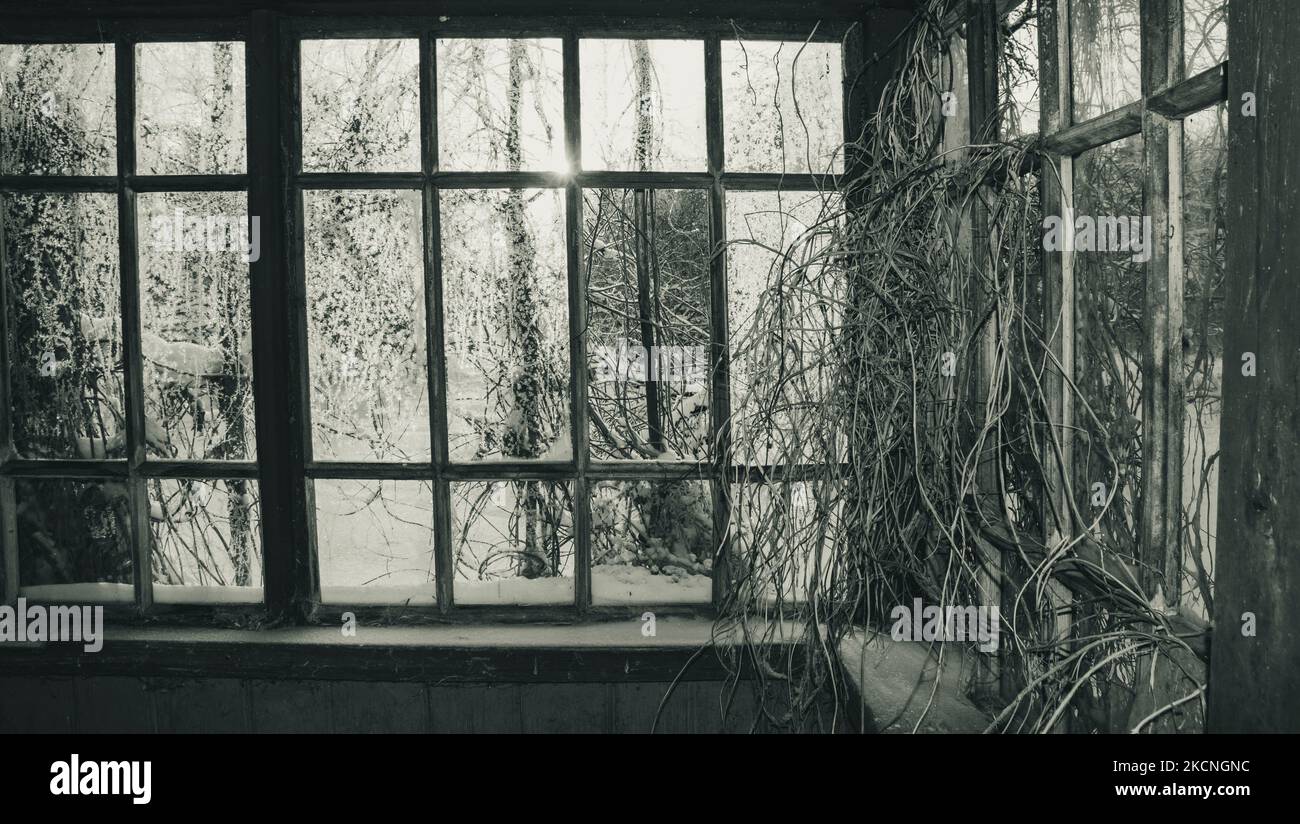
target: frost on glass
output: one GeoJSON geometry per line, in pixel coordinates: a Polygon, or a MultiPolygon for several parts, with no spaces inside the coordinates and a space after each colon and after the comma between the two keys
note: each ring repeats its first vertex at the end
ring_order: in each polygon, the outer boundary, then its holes
{"type": "Polygon", "coordinates": [[[570,431],[570,378],[564,202],[562,189],[511,190],[445,190],[441,192],[441,234],[449,451],[452,460],[568,460],[572,455],[570,431]]]}
{"type": "Polygon", "coordinates": [[[1073,95],[1073,117],[1076,122],[1084,121],[1121,107],[1139,98],[1141,93],[1139,0],[1070,0],[1070,36],[1073,95]]]}
{"type": "MultiPolygon", "coordinates": [[[[1086,251],[1077,246],[1074,256],[1075,304],[1075,380],[1079,393],[1075,415],[1077,430],[1073,454],[1076,470],[1074,486],[1078,509],[1087,518],[1095,534],[1131,556],[1135,552],[1142,491],[1141,470],[1143,444],[1142,398],[1142,353],[1144,349],[1145,265],[1130,251],[1086,251]]],[[[1075,162],[1074,211],[1077,219],[1143,216],[1141,136],[1135,136],[1082,153],[1075,162]]]]}
{"type": "Polygon", "coordinates": [[[420,154],[418,44],[415,40],[378,39],[372,40],[306,40],[301,43],[302,166],[305,172],[356,172],[417,171],[421,169],[420,154]]]}
{"type": "Polygon", "coordinates": [[[114,46],[98,44],[16,45],[0,44],[0,174],[107,175],[116,173],[116,153],[114,65],[114,46]]]}
{"type": "Polygon", "coordinates": [[[844,307],[844,272],[825,251],[838,227],[839,198],[812,192],[728,192],[726,208],[729,330],[731,345],[732,424],[737,462],[762,465],[787,462],[820,462],[843,451],[843,444],[827,443],[798,423],[802,410],[830,391],[837,377],[828,367],[828,360],[809,353],[826,351],[835,345],[835,330],[841,327],[844,307]]]}
{"type": "Polygon", "coordinates": [[[256,603],[262,601],[262,563],[260,517],[257,481],[245,480],[150,479],[148,484],[154,600],[160,603],[256,603]]]}
{"type": "Polygon", "coordinates": [[[722,83],[726,165],[729,171],[780,173],[816,173],[839,172],[843,167],[844,130],[842,109],[843,79],[841,48],[838,43],[751,41],[723,41],[722,46],[722,83]]]}
{"type": "Polygon", "coordinates": [[[453,171],[562,171],[566,169],[563,115],[562,44],[559,39],[440,39],[437,43],[438,102],[438,145],[440,169],[453,171]]]}
{"type": "Polygon", "coordinates": [[[1039,129],[1040,99],[1040,81],[1038,63],[1038,6],[1035,2],[1022,5],[1010,14],[1005,23],[1006,28],[1002,41],[1002,51],[998,77],[1001,88],[1001,125],[1003,136],[1007,138],[1026,136],[1037,133],[1039,129]]]}
{"type": "Polygon", "coordinates": [[[142,193],[137,196],[140,260],[139,266],[147,446],[151,457],[192,460],[247,460],[255,458],[248,253],[250,237],[246,196],[242,193],[195,193],[142,193]]]}
{"type": "Polygon", "coordinates": [[[1214,579],[1223,382],[1226,250],[1227,170],[1227,113],[1223,103],[1184,119],[1183,290],[1182,376],[1185,401],[1182,444],[1182,552],[1184,560],[1183,604],[1205,620],[1211,612],[1214,579]]]}
{"type": "Polygon", "coordinates": [[[85,482],[68,480],[20,479],[15,482],[20,594],[34,600],[86,602],[132,601],[133,586],[129,496],[126,481],[85,482]]]}
{"type": "Polygon", "coordinates": [[[240,174],[246,169],[245,63],[243,43],[235,42],[141,43],[137,48],[136,106],[137,167],[140,174],[240,174]]]}
{"type": "Polygon", "coordinates": [[[1184,63],[1188,77],[1210,68],[1228,59],[1227,48],[1227,11],[1228,3],[1224,0],[1183,0],[1184,23],[1183,28],[1184,50],[1184,63]]]}
{"type": "Polygon", "coordinates": [[[604,482],[593,486],[591,505],[592,585],[594,603],[707,603],[711,601],[714,548],[712,492],[710,482],[697,480],[604,482]]]}
{"type": "Polygon", "coordinates": [[[837,483],[822,481],[769,482],[732,485],[731,513],[733,544],[731,576],[744,597],[754,597],[771,604],[790,604],[806,602],[811,592],[828,593],[836,540],[843,540],[843,492],[837,483]]]}
{"type": "Polygon", "coordinates": [[[10,366],[10,410],[15,448],[25,458],[125,458],[121,315],[116,197],[106,194],[4,195],[0,212],[3,221],[10,366]]]}
{"type": "Polygon", "coordinates": [[[572,486],[568,482],[510,481],[452,483],[452,552],[455,574],[454,597],[457,604],[568,604],[573,602],[573,513],[572,486]]]}
{"type": "Polygon", "coordinates": [[[703,45],[700,41],[584,39],[580,45],[582,103],[582,165],[585,170],[660,171],[704,171],[707,165],[703,45]]]}
{"type": "Polygon", "coordinates": [[[429,605],[436,601],[434,557],[433,494],[430,481],[316,479],[313,483],[316,512],[316,536],[322,600],[328,603],[429,605]]]}
{"type": "Polygon", "coordinates": [[[425,461],[430,459],[424,288],[420,195],[416,191],[304,191],[305,252],[313,453],[316,460],[425,461]]]}
{"type": "Polygon", "coordinates": [[[587,273],[588,423],[591,453],[596,460],[654,459],[708,460],[710,440],[710,278],[709,211],[707,192],[700,190],[645,190],[603,189],[585,191],[583,244],[579,254],[587,273]]]}

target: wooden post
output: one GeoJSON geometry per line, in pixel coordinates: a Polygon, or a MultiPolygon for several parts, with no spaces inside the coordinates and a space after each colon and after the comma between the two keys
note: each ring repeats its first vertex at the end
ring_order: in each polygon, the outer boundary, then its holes
{"type": "Polygon", "coordinates": [[[1228,207],[1224,383],[1216,581],[1208,727],[1215,732],[1300,732],[1300,501],[1300,338],[1295,327],[1300,301],[1300,122],[1300,21],[1292,0],[1231,0],[1229,7],[1229,88],[1228,207]]]}

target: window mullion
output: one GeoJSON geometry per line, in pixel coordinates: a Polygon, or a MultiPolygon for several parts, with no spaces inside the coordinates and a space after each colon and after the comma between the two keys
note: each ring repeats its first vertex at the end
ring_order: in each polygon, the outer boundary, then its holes
{"type": "Polygon", "coordinates": [[[267,610],[273,618],[292,618],[294,611],[320,598],[315,562],[314,521],[311,515],[311,488],[304,471],[310,422],[305,402],[303,308],[295,298],[301,294],[301,246],[287,238],[300,238],[301,232],[288,233],[298,213],[299,189],[287,184],[291,165],[300,155],[300,141],[295,133],[300,120],[297,92],[298,64],[295,41],[281,31],[280,18],[272,11],[254,11],[246,50],[249,210],[268,230],[263,233],[261,257],[250,265],[250,305],[254,391],[263,546],[264,587],[267,610]],[[290,146],[287,159],[281,147],[290,146]]]}
{"type": "Polygon", "coordinates": [[[431,434],[435,583],[439,611],[447,614],[454,606],[454,567],[453,563],[450,488],[446,475],[448,459],[448,433],[445,338],[444,331],[439,190],[432,176],[438,171],[437,120],[437,70],[435,40],[426,32],[420,39],[421,148],[423,183],[423,217],[425,297],[425,317],[428,391],[431,434]]]}
{"type": "Polygon", "coordinates": [[[115,45],[115,92],[116,96],[118,232],[125,390],[124,419],[128,476],[126,480],[131,521],[130,535],[133,552],[133,564],[136,605],[144,613],[153,606],[151,563],[151,539],[147,482],[139,472],[145,459],[145,424],[137,233],[136,228],[136,195],[129,182],[135,171],[135,43],[128,40],[119,40],[115,45]]]}
{"type": "MultiPolygon", "coordinates": [[[[582,267],[580,250],[583,236],[582,193],[579,174],[573,174],[565,190],[566,227],[565,232],[570,337],[571,399],[571,439],[576,476],[573,482],[574,597],[578,612],[587,612],[592,602],[591,510],[587,473],[590,461],[586,420],[588,398],[587,345],[585,330],[587,320],[586,277],[582,267]]],[[[579,41],[576,33],[567,33],[563,40],[563,69],[564,115],[566,149],[571,170],[580,170],[582,153],[580,89],[579,41]]]]}
{"type": "MultiPolygon", "coordinates": [[[[1177,524],[1178,506],[1170,507],[1171,493],[1178,489],[1177,456],[1172,453],[1179,440],[1170,426],[1179,415],[1175,395],[1179,388],[1172,372],[1174,361],[1171,354],[1174,320],[1170,285],[1169,234],[1169,122],[1145,107],[1142,114],[1144,212],[1151,225],[1151,247],[1146,267],[1144,316],[1146,320],[1143,359],[1142,510],[1140,516],[1139,551],[1145,591],[1154,592],[1161,583],[1167,602],[1178,603],[1180,557],[1177,524]]],[[[1142,42],[1141,91],[1144,99],[1158,89],[1166,88],[1177,75],[1172,61],[1182,64],[1181,35],[1175,45],[1170,20],[1176,13],[1181,20],[1181,0],[1142,0],[1142,42]]]]}
{"type": "Polygon", "coordinates": [[[723,180],[725,165],[723,119],[721,38],[716,34],[705,39],[705,60],[706,134],[709,171],[713,178],[710,194],[710,246],[716,252],[711,260],[711,286],[710,301],[711,325],[711,434],[715,451],[712,490],[715,556],[712,571],[712,600],[715,608],[724,602],[729,589],[730,515],[729,467],[732,463],[729,340],[727,305],[727,262],[725,250],[725,194],[723,180]]]}

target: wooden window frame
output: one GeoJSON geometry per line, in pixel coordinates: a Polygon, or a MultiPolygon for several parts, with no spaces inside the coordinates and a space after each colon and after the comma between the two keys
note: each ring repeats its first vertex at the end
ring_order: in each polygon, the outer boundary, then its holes
{"type": "MultiPolygon", "coordinates": [[[[680,18],[377,16],[350,8],[331,17],[293,16],[267,9],[232,18],[16,18],[0,38],[5,43],[114,43],[118,174],[100,177],[0,176],[0,197],[15,192],[109,192],[118,196],[128,447],[126,460],[22,460],[16,456],[6,413],[0,432],[0,603],[15,603],[19,594],[15,481],[22,478],[125,479],[130,486],[135,603],[106,605],[106,614],[116,622],[244,624],[250,622],[331,623],[350,610],[362,621],[413,623],[432,622],[553,621],[638,616],[648,608],[660,615],[713,615],[726,596],[729,541],[728,484],[799,477],[802,468],[734,466],[726,426],[730,413],[725,234],[727,191],[822,191],[838,187],[837,175],[727,172],[724,157],[721,45],[728,38],[842,43],[844,141],[854,140],[862,123],[863,26],[850,13],[819,9],[790,14],[791,20],[698,18],[684,5],[680,18]],[[504,188],[511,186],[563,188],[565,196],[573,457],[569,461],[456,463],[447,454],[438,192],[443,189],[504,188]],[[585,275],[580,264],[583,190],[604,187],[708,191],[710,213],[711,269],[710,337],[712,461],[695,463],[647,462],[645,466],[592,461],[588,452],[586,415],[585,275]],[[420,191],[423,208],[423,260],[432,460],[420,463],[312,461],[301,192],[311,188],[381,188],[420,191]],[[135,193],[147,191],[247,191],[250,214],[262,219],[262,255],[249,269],[257,461],[152,461],[145,453],[135,193]],[[520,172],[443,172],[436,163],[436,39],[440,37],[548,37],[562,39],[565,140],[573,175],[520,172]],[[696,40],[704,43],[707,168],[691,173],[581,171],[578,44],[583,37],[696,40]],[[302,173],[299,49],[301,39],[412,38],[419,42],[421,170],[408,173],[302,173]],[[705,479],[712,484],[715,558],[712,602],[698,605],[592,605],[589,484],[605,480],[658,480],[705,479]],[[450,481],[534,479],[570,481],[574,500],[574,601],[554,606],[455,605],[452,569],[450,481]],[[318,479],[417,479],[433,485],[436,604],[425,607],[321,605],[311,481],[318,479]],[[141,42],[235,40],[246,46],[247,173],[238,175],[142,176],[135,174],[135,46],[141,42]],[[260,497],[264,603],[255,605],[158,604],[153,601],[147,479],[177,478],[258,480],[260,497]]],[[[0,350],[0,405],[8,409],[8,353],[0,350]]],[[[7,308],[0,304],[0,324],[7,323],[7,308]]]]}
{"type": "MultiPolygon", "coordinates": [[[[1183,0],[1140,0],[1141,40],[1141,94],[1139,99],[1082,122],[1073,122],[1069,0],[1035,0],[1039,5],[1040,130],[1032,139],[1040,148],[1042,214],[1061,214],[1063,207],[1073,203],[1074,161],[1081,153],[1137,134],[1143,137],[1143,212],[1152,218],[1153,250],[1146,265],[1145,316],[1148,320],[1143,353],[1143,509],[1139,517],[1139,557],[1145,567],[1158,572],[1142,582],[1151,593],[1159,583],[1169,609],[1180,609],[1183,554],[1181,535],[1183,401],[1181,395],[1182,355],[1182,119],[1227,100],[1228,60],[1189,77],[1184,76],[1183,35],[1183,0]]],[[[1070,517],[1062,478],[1075,479],[1071,433],[1075,424],[1072,397],[1063,388],[1074,380],[1074,275],[1072,251],[1044,253],[1045,311],[1048,327],[1069,330],[1053,339],[1053,353],[1062,370],[1047,381],[1051,415],[1061,444],[1061,460],[1049,467],[1046,492],[1058,512],[1070,517]]],[[[971,0],[971,15],[980,4],[995,4],[998,21],[1026,0],[971,0]]],[[[1194,617],[1180,612],[1176,617],[1197,634],[1204,629],[1194,617]]],[[[1206,646],[1202,637],[1191,645],[1205,658],[1206,646]]],[[[985,63],[982,72],[997,72],[995,60],[985,63]]]]}

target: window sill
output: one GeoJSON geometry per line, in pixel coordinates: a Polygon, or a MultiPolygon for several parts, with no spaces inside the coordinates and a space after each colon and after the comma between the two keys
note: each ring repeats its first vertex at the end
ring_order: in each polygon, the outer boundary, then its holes
{"type": "Polygon", "coordinates": [[[91,654],[75,643],[0,644],[0,674],[50,676],[125,675],[170,678],[203,677],[408,681],[449,683],[500,682],[670,681],[682,673],[685,680],[715,680],[728,674],[717,654],[702,651],[713,639],[714,622],[704,618],[658,618],[653,636],[642,635],[643,623],[639,619],[560,626],[488,624],[403,627],[356,626],[356,636],[344,636],[339,627],[301,627],[253,630],[176,627],[108,627],[102,650],[91,654]]]}

